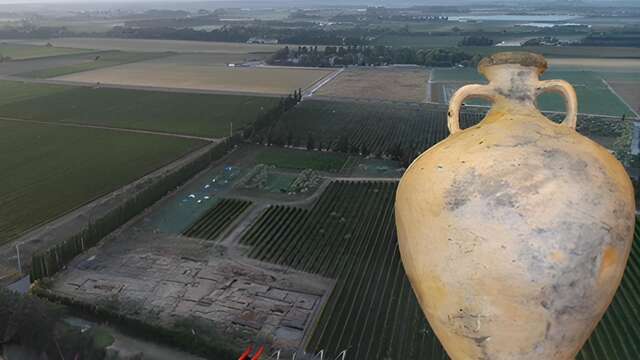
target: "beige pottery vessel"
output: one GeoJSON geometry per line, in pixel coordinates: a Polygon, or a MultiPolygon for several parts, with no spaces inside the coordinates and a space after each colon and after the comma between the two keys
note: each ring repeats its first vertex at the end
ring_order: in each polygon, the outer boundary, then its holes
{"type": "Polygon", "coordinates": [[[478,69],[490,81],[488,85],[469,85],[459,89],[451,99],[448,118],[451,135],[418,157],[401,178],[396,197],[396,220],[403,265],[427,319],[449,355],[453,360],[474,359],[573,359],[588,338],[610,303],[621,280],[632,243],[635,212],[633,189],[625,169],[606,149],[576,132],[577,99],[572,86],[561,80],[540,81],[539,76],[548,66],[542,56],[528,53],[500,53],[482,60],[478,69]],[[489,114],[477,125],[461,131],[458,123],[459,109],[464,98],[477,95],[493,102],[489,114]],[[535,98],[543,91],[558,91],[566,98],[567,116],[562,124],[553,123],[535,108],[535,98]]]}

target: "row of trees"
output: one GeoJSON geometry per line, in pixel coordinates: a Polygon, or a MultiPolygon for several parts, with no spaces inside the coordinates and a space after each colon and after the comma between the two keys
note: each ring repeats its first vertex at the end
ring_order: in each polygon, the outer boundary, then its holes
{"type": "Polygon", "coordinates": [[[399,48],[383,46],[352,45],[354,46],[328,46],[323,50],[318,50],[317,46],[312,47],[300,46],[296,48],[283,47],[267,60],[268,64],[277,65],[326,67],[355,65],[360,66],[375,66],[393,64],[410,64],[434,67],[450,67],[458,65],[465,66],[475,66],[481,59],[481,55],[473,55],[457,49],[418,49],[405,47],[399,48]]]}
{"type": "Polygon", "coordinates": [[[364,44],[366,36],[370,35],[370,31],[353,29],[347,30],[325,30],[314,27],[288,28],[272,27],[259,24],[257,25],[226,25],[221,28],[207,31],[185,27],[181,28],[167,27],[116,27],[104,34],[109,37],[126,38],[140,38],[209,41],[230,42],[246,42],[253,38],[263,38],[276,39],[279,43],[304,44],[342,45],[355,44],[364,44]]]}
{"type": "Polygon", "coordinates": [[[254,139],[260,133],[274,126],[284,113],[292,108],[303,99],[302,89],[298,89],[286,97],[281,98],[278,105],[262,114],[260,114],[254,123],[244,128],[242,134],[244,139],[254,139]]]}
{"type": "Polygon", "coordinates": [[[351,142],[349,134],[345,134],[339,137],[337,142],[323,142],[322,139],[317,139],[311,132],[307,133],[306,139],[304,143],[297,142],[292,132],[290,130],[286,138],[279,137],[274,131],[267,131],[264,137],[258,136],[254,137],[254,141],[262,144],[271,146],[294,147],[303,147],[310,151],[334,151],[368,157],[373,154],[376,158],[387,158],[399,161],[403,166],[407,166],[424,150],[417,147],[398,142],[388,146],[386,149],[380,149],[375,153],[364,143],[358,146],[351,142]]]}

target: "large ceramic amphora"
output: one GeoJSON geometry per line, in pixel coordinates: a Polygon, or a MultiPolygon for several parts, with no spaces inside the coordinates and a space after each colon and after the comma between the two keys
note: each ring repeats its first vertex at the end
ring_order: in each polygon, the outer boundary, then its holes
{"type": "Polygon", "coordinates": [[[635,209],[632,185],[623,167],[606,149],[576,132],[577,100],[573,87],[561,80],[539,81],[547,66],[544,57],[529,53],[500,53],[482,60],[478,69],[489,81],[489,85],[468,85],[459,89],[451,99],[448,117],[450,136],[419,156],[407,170],[400,182],[396,198],[396,220],[403,265],[427,319],[451,358],[459,359],[573,359],[593,330],[610,303],[621,280],[632,243],[635,209]],[[459,111],[463,100],[474,95],[492,101],[490,112],[478,125],[462,130],[459,126],[459,111]],[[541,114],[535,106],[537,96],[544,91],[560,92],[566,99],[567,115],[562,123],[556,124],[541,114]]]}

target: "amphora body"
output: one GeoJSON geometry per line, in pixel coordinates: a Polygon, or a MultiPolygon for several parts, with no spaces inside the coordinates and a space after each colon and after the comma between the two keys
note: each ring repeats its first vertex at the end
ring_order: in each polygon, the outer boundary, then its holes
{"type": "Polygon", "coordinates": [[[453,360],[472,359],[496,360],[517,359],[573,359],[591,333],[610,303],[621,280],[633,239],[635,206],[632,186],[623,166],[604,148],[576,132],[577,99],[573,87],[561,80],[539,81],[547,65],[543,57],[528,53],[501,53],[482,60],[478,69],[490,81],[488,85],[468,85],[457,91],[451,100],[448,115],[450,136],[418,157],[407,170],[400,182],[396,198],[396,218],[402,262],[425,315],[447,352],[453,360]],[[471,96],[481,96],[493,103],[488,115],[477,125],[461,131],[457,122],[462,100],[471,96]],[[536,96],[545,91],[557,91],[566,98],[567,117],[560,125],[540,114],[535,105],[536,96]]]}

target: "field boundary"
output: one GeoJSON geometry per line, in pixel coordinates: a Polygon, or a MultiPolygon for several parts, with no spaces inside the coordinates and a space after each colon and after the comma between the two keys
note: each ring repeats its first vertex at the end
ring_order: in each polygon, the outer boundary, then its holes
{"type": "Polygon", "coordinates": [[[70,49],[83,50],[87,50],[85,51],[65,54],[61,54],[45,56],[27,58],[13,59],[9,62],[21,62],[37,60],[68,57],[72,57],[80,55],[84,55],[99,54],[110,50],[100,50],[81,48],[68,48],[70,49]]]}
{"type": "Polygon", "coordinates": [[[281,98],[284,94],[267,93],[243,91],[234,91],[212,90],[185,88],[174,88],[137,85],[112,84],[108,83],[98,83],[86,82],[62,80],[48,79],[23,78],[15,76],[0,76],[0,80],[16,81],[43,84],[61,85],[81,87],[122,89],[133,90],[178,93],[207,94],[218,95],[240,95],[251,96],[249,95],[264,97],[281,98]]]}
{"type": "Polygon", "coordinates": [[[440,103],[429,103],[409,101],[391,100],[370,99],[366,98],[350,97],[341,97],[321,95],[314,95],[312,99],[308,100],[331,102],[361,103],[387,104],[396,105],[407,105],[414,106],[427,105],[436,107],[429,110],[444,110],[448,108],[448,104],[440,103]],[[441,106],[441,109],[437,108],[441,106]]]}
{"type": "Polygon", "coordinates": [[[0,120],[33,124],[80,128],[87,128],[112,131],[124,132],[142,134],[164,136],[174,137],[195,140],[201,140],[211,142],[217,142],[222,140],[224,138],[210,138],[184,134],[157,131],[128,128],[113,127],[98,125],[94,125],[71,122],[62,122],[34,120],[15,118],[0,116],[0,120]]]}

